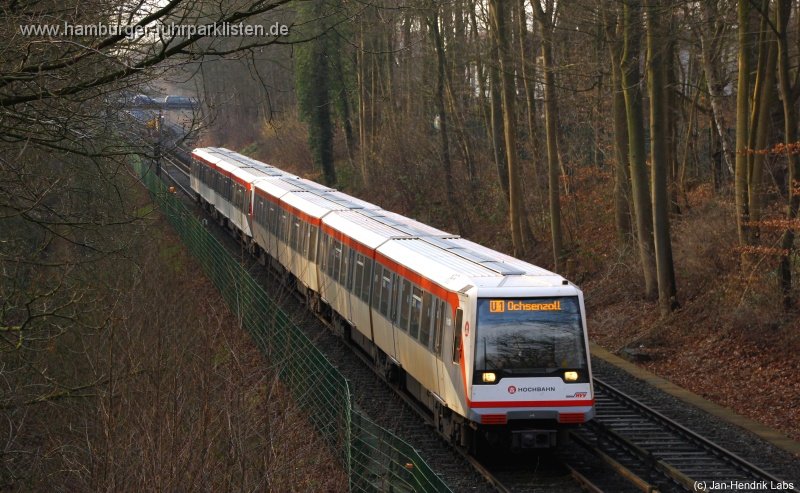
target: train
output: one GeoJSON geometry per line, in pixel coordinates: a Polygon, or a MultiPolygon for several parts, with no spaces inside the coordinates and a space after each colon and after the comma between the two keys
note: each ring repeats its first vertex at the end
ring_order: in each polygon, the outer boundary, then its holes
{"type": "Polygon", "coordinates": [[[204,147],[191,152],[190,187],[198,203],[224,227],[228,228],[261,263],[277,271],[314,312],[326,317],[337,334],[353,342],[389,380],[412,396],[429,411],[437,431],[454,444],[471,451],[499,447],[515,450],[552,448],[564,443],[569,429],[593,419],[595,407],[583,292],[560,275],[251,158],[224,148],[204,147]]]}

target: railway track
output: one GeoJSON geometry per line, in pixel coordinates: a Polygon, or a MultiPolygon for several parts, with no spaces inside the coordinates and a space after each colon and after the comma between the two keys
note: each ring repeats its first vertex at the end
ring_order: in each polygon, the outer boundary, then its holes
{"type": "Polygon", "coordinates": [[[708,491],[719,489],[751,491],[776,490],[798,492],[795,487],[740,457],[735,453],[721,447],[595,377],[594,384],[597,418],[572,434],[575,442],[605,462],[619,475],[625,477],[640,491],[708,491]]]}
{"type": "MultiPolygon", "coordinates": [[[[596,419],[573,433],[573,443],[562,452],[557,460],[553,454],[530,454],[507,457],[487,463],[479,461],[460,450],[447,446],[435,435],[430,416],[419,404],[380,376],[361,351],[330,333],[322,335],[312,322],[302,326],[317,338],[334,338],[320,342],[329,351],[347,345],[350,356],[334,354],[332,360],[349,360],[345,367],[352,366],[353,354],[372,370],[371,378],[365,380],[363,368],[345,371],[347,377],[366,392],[356,402],[370,415],[378,415],[378,422],[404,436],[427,456],[430,462],[448,481],[460,477],[455,484],[458,492],[468,484],[468,491],[555,491],[631,492],[709,491],[728,484],[728,490],[748,491],[747,484],[756,485],[753,490],[774,489],[786,483],[778,478],[698,435],[600,380],[594,379],[598,414],[596,419]],[[401,407],[412,410],[418,421],[415,425],[408,421],[408,412],[396,409],[397,403],[384,406],[385,398],[376,398],[382,393],[380,387],[391,388],[395,399],[401,401],[401,407]],[[474,474],[480,475],[487,483],[477,484],[474,474]],[[472,469],[473,474],[466,474],[464,468],[472,469]]],[[[188,165],[168,154],[163,160],[166,169],[176,170],[181,177],[167,171],[168,176],[188,197],[192,195],[188,187],[188,165]]],[[[785,488],[781,491],[800,492],[796,489],[785,488]]],[[[328,326],[329,321],[317,318],[328,326]]]]}

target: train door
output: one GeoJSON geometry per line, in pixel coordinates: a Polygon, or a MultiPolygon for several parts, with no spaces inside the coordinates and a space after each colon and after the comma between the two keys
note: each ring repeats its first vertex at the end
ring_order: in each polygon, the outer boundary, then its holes
{"type": "Polygon", "coordinates": [[[433,351],[435,355],[434,359],[436,368],[437,378],[437,393],[441,399],[445,399],[447,392],[447,370],[444,365],[443,358],[443,347],[442,343],[443,339],[445,313],[447,305],[444,301],[437,297],[434,304],[433,339],[433,351]]]}
{"type": "Polygon", "coordinates": [[[451,306],[442,301],[443,309],[440,315],[442,327],[441,334],[439,369],[439,377],[441,396],[451,408],[458,409],[460,403],[467,390],[462,388],[461,347],[461,322],[463,318],[463,312],[461,308],[456,308],[454,321],[451,306]]]}
{"type": "Polygon", "coordinates": [[[391,356],[396,359],[398,358],[399,344],[398,337],[399,339],[397,320],[399,312],[398,308],[398,304],[400,300],[400,293],[402,285],[402,277],[392,272],[391,278],[392,278],[391,284],[392,288],[390,298],[390,324],[392,335],[392,340],[393,348],[391,356]]]}

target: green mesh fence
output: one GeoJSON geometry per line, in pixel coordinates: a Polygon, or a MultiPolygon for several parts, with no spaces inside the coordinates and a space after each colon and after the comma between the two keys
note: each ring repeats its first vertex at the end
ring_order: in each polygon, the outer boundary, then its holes
{"type": "Polygon", "coordinates": [[[412,447],[353,408],[348,382],[289,318],[237,260],[224,248],[192,213],[147,166],[136,160],[132,165],[155,202],[177,232],[190,252],[195,257],[270,363],[278,369],[280,379],[290,391],[294,400],[305,413],[307,418],[339,458],[349,474],[350,491],[435,492],[450,491],[446,484],[435,474],[412,447]]]}

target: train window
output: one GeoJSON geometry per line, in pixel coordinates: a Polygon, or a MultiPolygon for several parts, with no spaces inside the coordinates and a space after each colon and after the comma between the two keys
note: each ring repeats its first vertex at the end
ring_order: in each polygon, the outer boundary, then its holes
{"type": "Polygon", "coordinates": [[[286,241],[287,226],[288,222],[288,217],[285,211],[281,212],[279,227],[278,235],[279,239],[285,243],[286,241]]]}
{"type": "Polygon", "coordinates": [[[330,248],[332,240],[327,234],[324,237],[323,249],[321,254],[324,258],[323,259],[323,264],[322,271],[328,275],[330,275],[330,271],[331,257],[330,248]]]}
{"type": "Polygon", "coordinates": [[[342,252],[341,267],[339,279],[339,284],[345,288],[349,290],[349,283],[348,283],[350,275],[350,269],[351,263],[350,258],[351,254],[351,250],[348,246],[344,245],[342,247],[342,252]]]}
{"type": "Polygon", "coordinates": [[[418,338],[419,334],[421,313],[422,311],[422,291],[418,286],[413,286],[410,307],[409,332],[412,337],[418,338]]]}
{"type": "Polygon", "coordinates": [[[297,251],[298,249],[298,239],[299,235],[300,223],[297,218],[292,216],[291,219],[290,235],[289,242],[291,249],[297,251]]]}
{"type": "Polygon", "coordinates": [[[364,275],[364,257],[360,254],[356,254],[354,273],[352,284],[352,290],[354,295],[361,298],[362,290],[362,279],[364,275]]]}
{"type": "Polygon", "coordinates": [[[330,277],[332,276],[334,259],[334,246],[335,240],[329,236],[327,240],[327,247],[326,274],[330,277]]]}
{"type": "Polygon", "coordinates": [[[434,308],[432,303],[433,299],[431,294],[425,290],[422,296],[421,319],[419,337],[420,342],[427,348],[430,344],[431,323],[433,318],[433,310],[434,308]]]}
{"type": "Polygon", "coordinates": [[[372,275],[372,307],[377,310],[379,309],[381,296],[381,287],[382,273],[383,269],[380,264],[375,264],[374,271],[372,275]]]}
{"type": "Polygon", "coordinates": [[[381,276],[381,284],[380,307],[380,313],[389,319],[389,299],[391,295],[392,291],[392,280],[391,273],[387,269],[383,269],[381,276]]]}
{"type": "Polygon", "coordinates": [[[442,347],[443,322],[445,317],[446,307],[446,303],[442,300],[438,298],[435,298],[435,309],[434,332],[434,352],[441,357],[442,347]]]}
{"type": "Polygon", "coordinates": [[[400,310],[399,317],[399,323],[402,330],[408,330],[409,326],[409,315],[411,304],[411,284],[409,280],[404,279],[402,285],[402,292],[398,298],[398,309],[400,310]]]}
{"type": "Polygon", "coordinates": [[[318,258],[319,258],[319,266],[320,272],[325,272],[327,261],[327,235],[323,234],[320,239],[320,243],[319,246],[320,250],[318,258]]]}
{"type": "Polygon", "coordinates": [[[361,299],[365,302],[369,302],[369,298],[370,294],[369,286],[371,275],[372,267],[373,263],[371,259],[364,257],[364,272],[362,280],[362,285],[360,295],[361,299]]]}
{"type": "Polygon", "coordinates": [[[315,262],[317,258],[317,242],[319,234],[318,226],[311,226],[311,234],[309,242],[309,259],[311,262],[315,262]]]}
{"type": "Polygon", "coordinates": [[[334,241],[332,251],[332,271],[331,276],[336,282],[340,282],[341,263],[342,255],[342,244],[338,241],[334,241]]]}
{"type": "Polygon", "coordinates": [[[244,194],[242,188],[238,185],[236,185],[233,200],[235,207],[239,209],[239,210],[243,210],[243,202],[244,194]]]}
{"type": "Polygon", "coordinates": [[[309,225],[306,221],[301,221],[300,230],[299,248],[299,252],[303,257],[308,258],[308,247],[309,225]]]}
{"type": "Polygon", "coordinates": [[[453,341],[453,363],[459,363],[462,349],[462,326],[463,312],[461,308],[458,308],[456,312],[456,322],[453,328],[453,332],[454,336],[453,341]]]}
{"type": "Polygon", "coordinates": [[[398,316],[398,309],[400,304],[402,287],[402,279],[398,276],[396,274],[392,274],[393,283],[393,287],[391,295],[389,302],[390,304],[389,310],[390,316],[390,320],[397,324],[398,316]]]}

